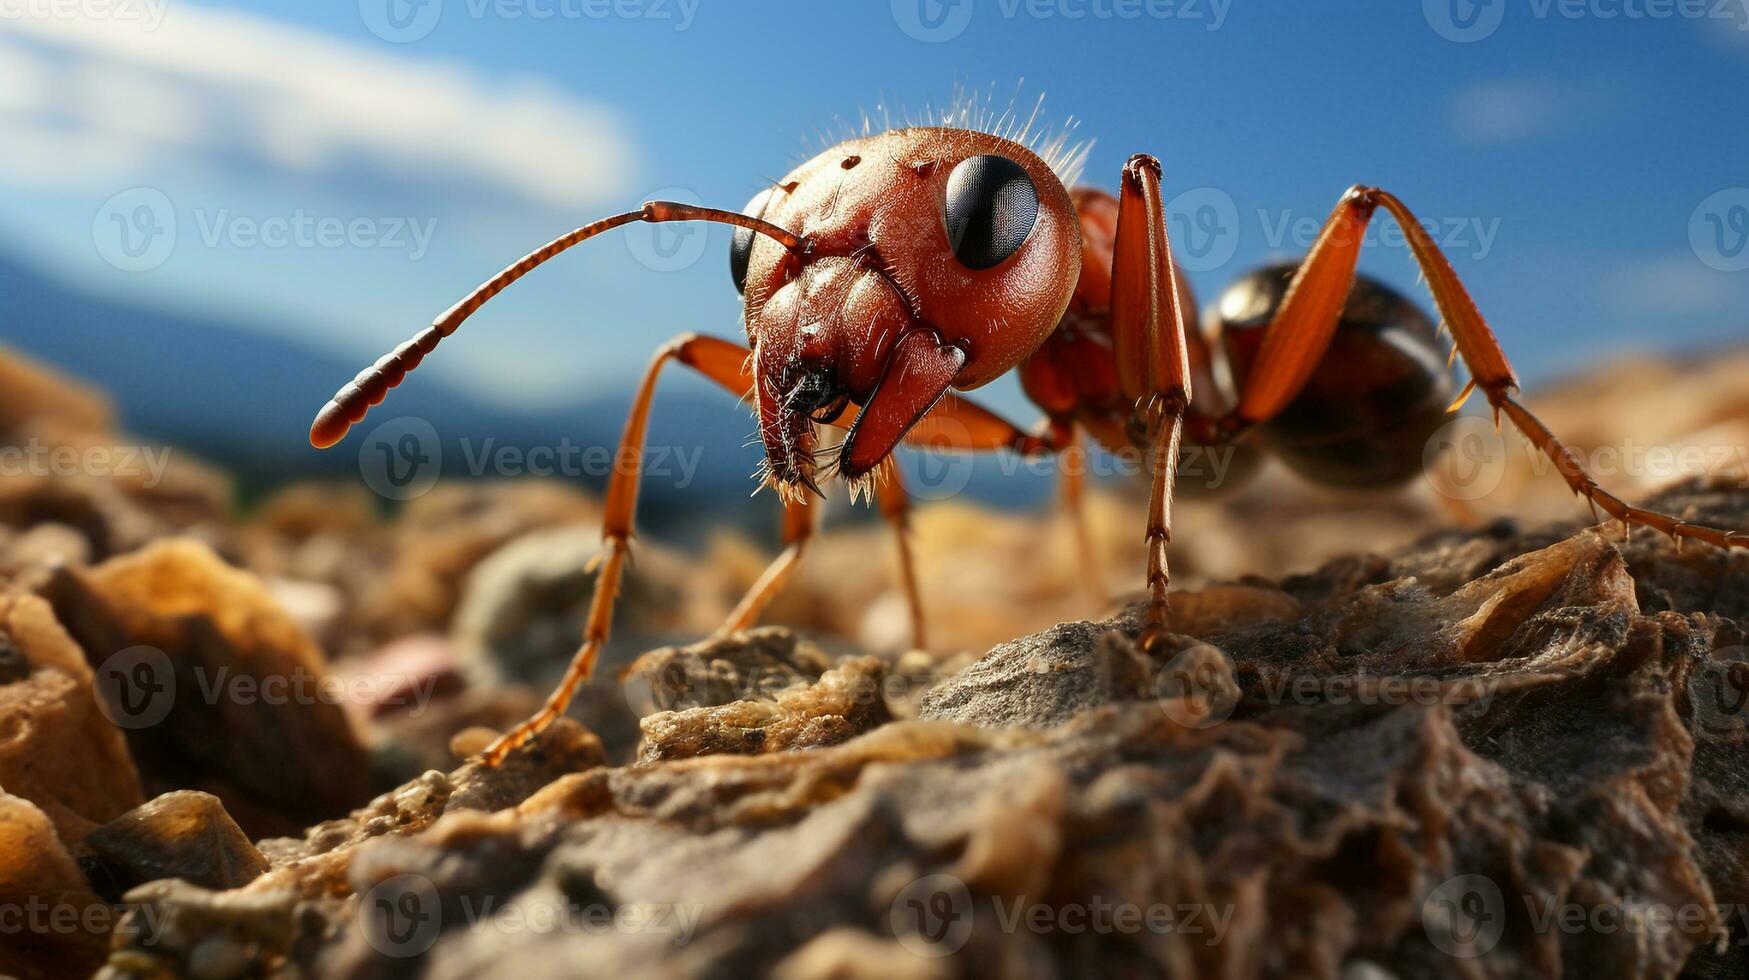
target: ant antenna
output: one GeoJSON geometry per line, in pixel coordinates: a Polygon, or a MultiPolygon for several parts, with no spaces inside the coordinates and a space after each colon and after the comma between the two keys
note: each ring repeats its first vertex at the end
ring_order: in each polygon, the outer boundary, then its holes
{"type": "Polygon", "coordinates": [[[718,222],[745,228],[778,241],[790,252],[799,254],[803,248],[802,239],[783,228],[746,214],[675,202],[650,201],[637,210],[608,217],[576,229],[535,250],[491,278],[436,319],[432,324],[375,362],[340,389],[317,414],[308,435],[312,445],[322,450],[335,444],[415,368],[446,337],[454,333],[469,316],[517,279],[569,248],[603,232],[637,221],[656,223],[696,220],[718,222]]]}

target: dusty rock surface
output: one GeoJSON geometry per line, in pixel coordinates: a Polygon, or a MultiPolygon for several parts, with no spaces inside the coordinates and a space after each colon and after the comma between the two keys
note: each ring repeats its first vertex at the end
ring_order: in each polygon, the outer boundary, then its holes
{"type": "Polygon", "coordinates": [[[835,667],[822,651],[783,628],[762,628],[688,647],[653,651],[632,665],[628,674],[630,700],[650,703],[641,721],[642,747],[639,760],[646,763],[720,753],[755,754],[833,745],[872,729],[892,719],[884,688],[889,666],[875,656],[849,657],[835,667]]]}
{"type": "MultiPolygon", "coordinates": [[[[187,967],[212,936],[246,934],[249,966],[308,976],[993,976],[1149,975],[1410,977],[1735,975],[1749,938],[1733,909],[1749,904],[1742,854],[1749,853],[1749,714],[1736,683],[1749,660],[1737,619],[1749,597],[1749,559],[1589,527],[1497,528],[1480,535],[1446,534],[1393,554],[1338,560],[1309,575],[1183,594],[1167,651],[1152,657],[1135,649],[1133,610],[1104,623],[1071,623],[996,647],[974,665],[934,678],[911,719],[887,715],[809,738],[806,719],[848,720],[831,678],[878,676],[870,658],[831,658],[784,629],[652,653],[636,668],[656,676],[644,756],[633,766],[606,766],[598,750],[540,748],[502,774],[474,768],[424,777],[304,843],[264,846],[273,869],[239,891],[153,885],[128,896],[181,928],[170,938],[128,940],[109,960],[112,978],[187,967]],[[456,805],[465,780],[483,803],[456,805]]],[[[1662,505],[1716,520],[1749,518],[1749,492],[1688,488],[1664,496],[1662,505]]],[[[580,746],[581,730],[564,727],[549,737],[580,746]]]]}
{"type": "MultiPolygon", "coordinates": [[[[772,553],[728,531],[690,561],[640,541],[611,648],[567,718],[497,770],[466,759],[539,704],[588,604],[600,507],[576,488],[536,481],[445,485],[394,509],[354,486],[296,486],[239,513],[224,477],[178,452],[158,470],[0,480],[0,977],[222,977],[873,976],[1588,977],[1739,977],[1749,966],[1749,558],[1574,521],[1574,504],[1511,442],[1478,458],[1489,493],[1331,499],[1266,466],[1237,494],[1216,500],[1190,485],[1179,512],[1171,634],[1156,652],[1137,650],[1131,574],[1140,567],[1138,501],[1126,488],[1094,493],[1092,534],[1111,602],[1094,598],[1061,516],[992,512],[960,500],[919,505],[913,523],[933,648],[910,651],[889,532],[878,523],[828,527],[760,629],[704,642],[772,553]]],[[[1579,451],[1694,448],[1715,480],[1680,483],[1645,459],[1605,479],[1629,497],[1714,524],[1749,528],[1749,483],[1731,469],[1749,443],[1740,354],[1693,365],[1610,372],[1530,400],[1579,451]]],[[[100,393],[0,354],[0,447],[58,447],[88,460],[128,447],[100,393]]]]}

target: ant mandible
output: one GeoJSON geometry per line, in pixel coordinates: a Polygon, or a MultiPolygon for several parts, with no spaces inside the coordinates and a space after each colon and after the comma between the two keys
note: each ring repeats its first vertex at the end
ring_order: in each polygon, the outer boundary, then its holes
{"type": "MultiPolygon", "coordinates": [[[[916,642],[922,646],[922,611],[905,536],[907,502],[890,454],[903,440],[948,450],[1060,454],[1078,446],[1083,431],[1111,452],[1143,451],[1152,485],[1145,532],[1147,601],[1142,641],[1153,649],[1166,629],[1171,506],[1180,444],[1228,445],[1249,434],[1315,480],[1347,486],[1398,482],[1419,466],[1425,440],[1476,388],[1553,462],[1572,490],[1617,521],[1725,548],[1749,546],[1749,537],[1630,506],[1595,483],[1572,453],[1515,398],[1517,380],[1504,351],[1439,248],[1401,200],[1382,189],[1357,185],[1344,193],[1300,265],[1255,273],[1222,296],[1216,334],[1194,331],[1194,301],[1171,256],[1157,159],[1137,154],[1124,165],[1118,195],[1071,185],[1086,148],[986,130],[963,113],[940,123],[857,135],[810,159],[737,212],[660,201],[577,228],[509,266],[341,389],[316,417],[309,438],[320,449],[334,444],[474,311],[536,266],[602,232],[635,222],[710,221],[735,225],[730,260],[749,345],[688,332],[659,348],[636,393],[606,497],[603,555],[582,643],[560,685],[537,714],[496,741],[483,756],[495,765],[563,714],[605,642],[633,531],[640,460],[654,387],[666,362],[684,364],[753,404],[764,449],[763,478],[783,503],[785,548],[730,614],[724,632],[750,626],[793,571],[815,527],[810,499],[822,477],[841,476],[856,494],[874,495],[897,532],[916,642]],[[1355,272],[1364,232],[1381,206],[1401,228],[1471,378],[1457,398],[1432,325],[1413,303],[1355,272]],[[1046,421],[1031,434],[949,391],[973,390],[1013,369],[1046,421]],[[1214,382],[1214,349],[1225,354],[1237,396],[1229,406],[1214,382]],[[842,441],[829,451],[816,442],[820,425],[843,429],[842,441]]],[[[1071,512],[1078,510],[1079,476],[1063,467],[1071,512]]]]}

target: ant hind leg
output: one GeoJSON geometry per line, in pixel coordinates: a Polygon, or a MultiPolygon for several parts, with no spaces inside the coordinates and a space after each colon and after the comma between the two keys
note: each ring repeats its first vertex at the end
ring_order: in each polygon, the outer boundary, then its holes
{"type": "Polygon", "coordinates": [[[1377,188],[1356,186],[1344,194],[1300,267],[1266,331],[1238,407],[1220,425],[1229,436],[1274,417],[1300,392],[1325,354],[1350,289],[1366,228],[1379,206],[1389,212],[1402,230],[1472,378],[1452,407],[1454,411],[1478,387],[1488,400],[1497,423],[1503,413],[1536,449],[1551,460],[1573,492],[1627,527],[1648,526],[1678,541],[1687,537],[1723,548],[1749,548],[1749,534],[1685,522],[1677,517],[1634,507],[1600,487],[1587,472],[1579,458],[1516,398],[1518,382],[1507,356],[1445,256],[1410,210],[1396,196],[1377,188]]]}

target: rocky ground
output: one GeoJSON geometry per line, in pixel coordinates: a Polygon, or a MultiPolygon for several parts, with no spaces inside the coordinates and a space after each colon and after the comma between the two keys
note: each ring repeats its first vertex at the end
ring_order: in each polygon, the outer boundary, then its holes
{"type": "MultiPolygon", "coordinates": [[[[1267,470],[1234,498],[1188,501],[1181,517],[1171,643],[1158,657],[1135,649],[1133,612],[1121,600],[1093,620],[1060,520],[936,503],[915,518],[935,650],[909,651],[879,527],[828,534],[764,629],[698,645],[770,553],[731,535],[690,556],[646,542],[629,581],[607,667],[573,714],[498,771],[462,760],[531,709],[577,634],[600,511],[588,496],[546,483],[443,485],[387,517],[356,487],[293,487],[239,518],[221,473],[171,453],[160,470],[95,461],[125,446],[101,397],[31,364],[0,358],[0,446],[66,448],[76,465],[0,480],[0,975],[58,977],[895,976],[1729,977],[1749,968],[1749,557],[1591,526],[1549,506],[1522,457],[1500,456],[1486,493],[1421,489],[1387,499],[1336,503],[1267,470]]],[[[1533,402],[1583,450],[1619,445],[1628,426],[1650,448],[1749,446],[1746,389],[1720,358],[1674,412],[1646,412],[1670,387],[1604,374],[1533,402]]],[[[1656,504],[1696,520],[1749,528],[1749,487],[1728,454],[1710,454],[1705,472],[1659,492],[1656,504]]],[[[1136,567],[1133,499],[1098,495],[1094,535],[1114,588],[1136,567]]],[[[1642,497],[1660,474],[1648,463],[1608,481],[1642,497]]]]}

